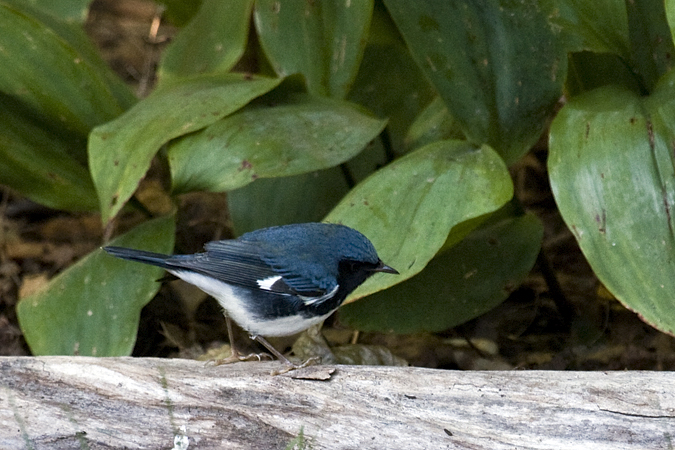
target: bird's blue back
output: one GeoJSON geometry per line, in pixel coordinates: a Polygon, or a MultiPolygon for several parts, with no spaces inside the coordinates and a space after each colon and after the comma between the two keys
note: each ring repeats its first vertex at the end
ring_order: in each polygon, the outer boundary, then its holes
{"type": "Polygon", "coordinates": [[[209,255],[213,258],[220,256],[231,258],[233,253],[237,253],[241,258],[259,258],[276,270],[291,287],[299,291],[313,291],[319,289],[330,290],[335,286],[340,262],[348,260],[376,264],[379,258],[371,242],[360,232],[340,224],[306,223],[267,228],[247,233],[235,240],[209,242],[205,247],[209,255]],[[250,250],[253,254],[248,254],[246,248],[250,250]]]}

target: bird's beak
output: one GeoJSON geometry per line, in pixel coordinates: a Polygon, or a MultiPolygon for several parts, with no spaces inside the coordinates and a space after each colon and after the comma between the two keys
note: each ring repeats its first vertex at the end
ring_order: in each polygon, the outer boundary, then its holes
{"type": "Polygon", "coordinates": [[[376,272],[380,272],[392,274],[399,274],[399,272],[395,269],[387,265],[385,265],[381,260],[378,265],[371,271],[376,272]]]}

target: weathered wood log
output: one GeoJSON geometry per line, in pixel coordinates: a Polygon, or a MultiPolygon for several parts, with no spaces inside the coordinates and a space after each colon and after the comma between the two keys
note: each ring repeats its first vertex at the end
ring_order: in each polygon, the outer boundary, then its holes
{"type": "Polygon", "coordinates": [[[128,448],[133,449],[284,449],[301,431],[312,449],[640,449],[671,449],[675,444],[675,374],[664,372],[545,372],[541,371],[465,372],[410,368],[351,366],[320,366],[273,377],[269,372],[280,365],[274,362],[256,362],[214,367],[188,360],[63,357],[19,358],[0,358],[0,449],[128,448]]]}

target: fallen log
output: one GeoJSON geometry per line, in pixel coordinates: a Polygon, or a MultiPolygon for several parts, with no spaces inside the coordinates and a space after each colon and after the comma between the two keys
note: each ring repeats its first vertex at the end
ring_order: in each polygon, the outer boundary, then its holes
{"type": "Polygon", "coordinates": [[[316,366],[273,377],[269,373],[281,366],[275,362],[253,362],[214,367],[192,360],[137,358],[32,357],[28,358],[0,357],[0,449],[126,448],[131,449],[253,449],[298,448],[327,449],[636,449],[671,449],[675,440],[675,373],[662,372],[449,371],[407,367],[343,366],[316,366]]]}

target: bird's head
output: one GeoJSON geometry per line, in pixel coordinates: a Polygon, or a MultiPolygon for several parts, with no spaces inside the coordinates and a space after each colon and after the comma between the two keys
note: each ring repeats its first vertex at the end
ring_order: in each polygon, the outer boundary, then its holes
{"type": "Polygon", "coordinates": [[[315,285],[330,291],[336,284],[340,284],[340,290],[346,292],[345,296],[374,274],[380,272],[398,274],[396,270],[382,262],[370,240],[360,232],[344,225],[320,223],[303,223],[269,228],[245,234],[239,239],[260,241],[264,248],[264,260],[284,273],[284,278],[293,284],[292,278],[311,278],[315,285]]]}

